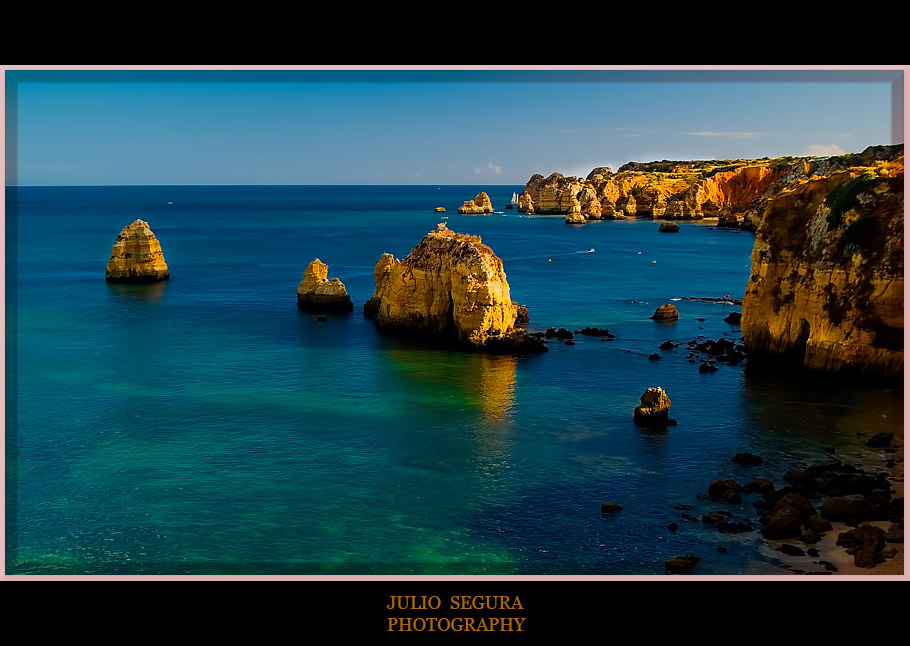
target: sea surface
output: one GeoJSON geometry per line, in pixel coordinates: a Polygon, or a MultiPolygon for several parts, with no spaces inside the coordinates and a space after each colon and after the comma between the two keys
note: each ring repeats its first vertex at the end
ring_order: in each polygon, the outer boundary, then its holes
{"type": "Polygon", "coordinates": [[[686,341],[740,337],[739,328],[722,320],[738,306],[685,298],[742,296],[749,276],[753,234],[684,221],[678,234],[660,234],[653,220],[603,221],[568,227],[561,217],[527,217],[504,207],[518,186],[140,186],[8,188],[6,208],[6,574],[368,574],[661,575],[667,558],[692,553],[702,558],[693,574],[787,574],[779,553],[756,532],[725,535],[696,517],[723,508],[736,520],[758,520],[749,494],[740,506],[698,499],[714,478],[779,480],[786,469],[837,456],[860,459],[865,434],[890,430],[902,436],[903,394],[899,388],[847,384],[726,365],[707,375],[686,358],[686,341]],[[615,341],[577,335],[575,346],[552,342],[544,355],[516,358],[438,350],[379,334],[360,309],[374,290],[373,267],[384,251],[401,258],[442,220],[454,231],[479,235],[503,261],[514,300],[529,307],[530,329],[607,327],[615,341]],[[154,286],[105,283],[104,267],[119,230],[139,217],[147,221],[160,240],[172,279],[154,286]],[[296,288],[308,263],[318,256],[346,286],[356,310],[321,321],[296,307],[296,288]],[[668,391],[677,425],[660,434],[635,427],[631,412],[651,385],[668,391]],[[486,216],[457,215],[456,208],[485,189],[499,213],[486,216]],[[679,307],[679,321],[659,324],[648,317],[665,302],[679,307]],[[745,468],[730,459],[741,450],[761,455],[765,465],[745,468]],[[623,505],[619,513],[602,514],[605,500],[623,505]],[[657,349],[667,339],[683,345],[671,350],[657,349]]]}

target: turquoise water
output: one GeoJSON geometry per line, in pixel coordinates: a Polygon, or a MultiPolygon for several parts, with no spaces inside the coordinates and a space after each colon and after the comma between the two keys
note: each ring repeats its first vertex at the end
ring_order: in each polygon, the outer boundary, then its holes
{"type": "MultiPolygon", "coordinates": [[[[677,298],[730,294],[741,299],[749,274],[752,234],[682,222],[680,234],[660,234],[650,221],[595,222],[572,228],[557,217],[528,218],[511,210],[488,216],[458,216],[458,205],[485,189],[499,210],[520,186],[380,186],[173,187],[24,187],[7,192],[7,574],[662,574],[665,559],[691,551],[702,558],[697,574],[781,573],[780,565],[756,533],[731,535],[682,519],[676,505],[693,504],[695,514],[719,507],[696,499],[714,477],[775,479],[792,465],[829,458],[824,446],[849,456],[861,450],[861,432],[902,431],[902,390],[823,383],[783,374],[757,374],[740,364],[702,375],[686,358],[685,342],[699,337],[739,339],[738,328],[722,320],[735,307],[677,298]],[[531,328],[605,326],[617,336],[613,342],[578,335],[574,347],[555,342],[544,355],[516,359],[436,350],[379,335],[359,310],[374,290],[373,266],[384,251],[401,258],[444,217],[452,230],[479,235],[503,259],[514,300],[530,309],[531,328]],[[149,222],[162,244],[172,280],[155,286],[105,284],[104,266],[118,231],[138,217],[149,222]],[[323,321],[297,310],[295,291],[307,263],[317,256],[329,265],[329,276],[342,278],[355,303],[355,313],[323,321]],[[663,433],[644,432],[632,424],[632,410],[650,385],[667,389],[678,425],[663,433]],[[680,308],[680,321],[667,324],[648,319],[658,305],[670,302],[680,308]],[[739,450],[762,454],[767,466],[748,469],[729,460],[739,450]],[[600,513],[606,499],[624,506],[618,515],[600,513]],[[672,351],[656,349],[668,338],[684,345],[672,351]]],[[[723,505],[738,518],[758,519],[747,496],[742,506],[723,505]]]]}

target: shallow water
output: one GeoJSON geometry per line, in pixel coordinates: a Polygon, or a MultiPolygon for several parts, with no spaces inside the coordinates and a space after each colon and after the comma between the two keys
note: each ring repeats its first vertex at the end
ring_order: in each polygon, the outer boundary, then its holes
{"type": "Polygon", "coordinates": [[[714,477],[777,479],[789,466],[829,458],[823,446],[850,457],[868,433],[890,430],[902,436],[902,390],[842,385],[724,365],[708,375],[686,360],[685,342],[699,337],[739,339],[738,328],[722,320],[735,306],[674,298],[700,296],[741,298],[749,274],[752,234],[683,222],[679,234],[658,234],[655,221],[610,221],[569,227],[558,217],[527,218],[512,209],[488,216],[458,216],[458,205],[485,189],[499,210],[519,187],[442,186],[173,187],[23,187],[7,193],[7,574],[663,574],[664,559],[690,552],[702,557],[697,574],[780,573],[757,533],[730,535],[682,518],[674,505],[694,505],[693,514],[725,507],[738,519],[758,519],[748,495],[740,507],[696,500],[714,477]],[[575,347],[553,342],[545,355],[515,359],[435,350],[380,335],[359,311],[374,289],[373,266],[384,251],[402,257],[443,218],[454,231],[479,235],[503,260],[514,300],[530,309],[530,329],[607,327],[617,336],[613,342],[579,335],[575,347]],[[138,217],[147,220],[160,240],[172,277],[166,284],[131,286],[105,284],[104,266],[118,231],[138,217]],[[316,257],[329,264],[329,277],[341,277],[355,303],[355,313],[323,321],[297,311],[294,293],[307,263],[316,257]],[[632,410],[650,385],[667,389],[678,425],[663,433],[643,432],[632,423],[632,410]],[[648,319],[657,306],[672,301],[680,309],[680,321],[660,324],[648,319]],[[747,469],[730,462],[739,450],[763,455],[766,465],[747,469]],[[623,505],[621,513],[604,516],[599,506],[608,499],[623,505]],[[656,347],[668,338],[683,345],[667,352],[656,347]]]}

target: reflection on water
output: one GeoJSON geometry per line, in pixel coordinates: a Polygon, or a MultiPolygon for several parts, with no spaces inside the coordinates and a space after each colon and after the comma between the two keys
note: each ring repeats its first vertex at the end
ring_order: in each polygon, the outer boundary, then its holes
{"type": "Polygon", "coordinates": [[[106,282],[108,289],[111,294],[119,297],[128,298],[150,302],[159,302],[162,298],[168,281],[159,281],[151,283],[128,283],[106,282]]]}

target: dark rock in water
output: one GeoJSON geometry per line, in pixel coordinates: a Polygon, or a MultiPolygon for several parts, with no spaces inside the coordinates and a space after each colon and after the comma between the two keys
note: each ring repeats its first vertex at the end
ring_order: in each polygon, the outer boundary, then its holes
{"type": "Polygon", "coordinates": [[[732,461],[744,466],[757,466],[763,464],[763,459],[759,456],[746,452],[739,452],[732,459],[732,461]]]}
{"type": "Polygon", "coordinates": [[[656,361],[661,359],[660,355],[656,353],[654,353],[649,355],[649,360],[656,361]]]}
{"type": "Polygon", "coordinates": [[[819,560],[819,564],[824,566],[827,571],[832,572],[837,572],[838,568],[832,563],[824,560],[819,560]]]}
{"type": "Polygon", "coordinates": [[[780,551],[785,554],[792,556],[802,556],[806,554],[802,549],[797,546],[790,544],[784,544],[780,546],[780,551]]]}
{"type": "Polygon", "coordinates": [[[601,509],[602,513],[614,513],[622,510],[623,508],[622,506],[614,502],[603,502],[601,509]]]}
{"type": "Polygon", "coordinates": [[[725,553],[728,551],[726,547],[722,546],[718,546],[717,548],[717,552],[721,553],[725,553]]]}
{"type": "Polygon", "coordinates": [[[734,480],[730,479],[725,480],[717,479],[711,482],[708,488],[708,495],[714,498],[720,498],[728,491],[740,492],[742,488],[740,484],[734,480]]]}
{"type": "Polygon", "coordinates": [[[735,504],[739,505],[742,501],[740,493],[738,491],[728,490],[721,495],[721,499],[728,503],[735,504]]]}
{"type": "Polygon", "coordinates": [[[701,559],[697,556],[691,554],[668,559],[665,563],[665,568],[667,572],[671,574],[684,573],[692,570],[701,559]]]}
{"type": "Polygon", "coordinates": [[[872,520],[876,515],[876,507],[867,497],[861,494],[854,494],[846,496],[830,498],[824,501],[819,514],[830,521],[841,521],[848,522],[853,521],[872,520]]]}
{"type": "Polygon", "coordinates": [[[706,321],[706,318],[702,317],[698,317],[696,320],[700,322],[702,322],[706,321]]]}
{"type": "Polygon", "coordinates": [[[820,553],[816,548],[809,548],[805,551],[807,555],[813,557],[817,557],[821,554],[820,553]]]}
{"type": "Polygon", "coordinates": [[[703,361],[699,366],[699,373],[712,373],[717,371],[718,369],[716,366],[703,361]]]}
{"type": "Polygon", "coordinates": [[[715,524],[725,521],[727,517],[729,517],[731,513],[724,511],[713,511],[702,515],[702,523],[715,524]]]}
{"type": "Polygon", "coordinates": [[[678,529],[678,523],[674,522],[670,522],[666,526],[668,530],[672,532],[676,532],[678,529]]]}
{"type": "Polygon", "coordinates": [[[796,485],[801,488],[812,489],[816,484],[816,482],[813,474],[807,471],[801,470],[791,470],[784,473],[783,478],[785,481],[791,484],[796,485]]]}
{"type": "Polygon", "coordinates": [[[491,354],[516,355],[529,355],[547,352],[548,348],[542,338],[540,333],[529,333],[524,330],[515,330],[510,333],[496,336],[490,336],[480,347],[485,351],[491,354]]]}
{"type": "Polygon", "coordinates": [[[722,521],[716,524],[716,526],[719,531],[725,533],[741,533],[753,531],[753,527],[751,524],[744,522],[722,521]]]}
{"type": "Polygon", "coordinates": [[[732,312],[722,320],[726,322],[732,324],[740,324],[742,316],[741,312],[732,312]]]}
{"type": "Polygon", "coordinates": [[[674,505],[674,508],[678,510],[689,511],[687,510],[692,510],[695,508],[691,505],[687,504],[681,504],[677,505],[674,505]]]}
{"type": "Polygon", "coordinates": [[[517,314],[516,319],[514,325],[515,328],[523,329],[528,325],[529,321],[529,313],[527,307],[524,305],[517,305],[517,314]]]}
{"type": "Polygon", "coordinates": [[[328,321],[328,318],[326,316],[322,315],[317,317],[317,321],[320,322],[324,322],[328,321]]]}
{"type": "Polygon", "coordinates": [[[616,337],[609,330],[592,327],[586,327],[579,331],[582,334],[587,336],[604,337],[612,339],[616,337]]]}
{"type": "Polygon", "coordinates": [[[662,221],[659,226],[658,232],[669,232],[673,233],[675,232],[679,232],[680,229],[678,224],[674,222],[662,221]]]}
{"type": "Polygon", "coordinates": [[[769,480],[761,478],[757,478],[756,480],[743,486],[743,491],[749,493],[759,493],[764,494],[773,492],[775,489],[774,484],[769,480]]]}
{"type": "Polygon", "coordinates": [[[565,341],[565,345],[575,345],[576,343],[574,340],[570,339],[569,339],[565,341]]]}
{"type": "Polygon", "coordinates": [[[573,339],[574,337],[573,333],[565,328],[548,327],[544,335],[548,338],[573,339]]]}
{"type": "Polygon", "coordinates": [[[855,566],[863,568],[872,568],[878,563],[883,562],[884,558],[880,553],[885,546],[885,532],[880,528],[870,525],[862,525],[856,529],[839,534],[835,545],[846,547],[847,553],[853,555],[855,566]]]}
{"type": "Polygon", "coordinates": [[[865,444],[865,446],[877,448],[890,446],[894,436],[890,431],[885,433],[879,433],[870,438],[865,444]]]}
{"type": "Polygon", "coordinates": [[[679,346],[679,344],[676,344],[669,340],[668,340],[658,345],[659,349],[664,350],[669,350],[679,346]]]}

